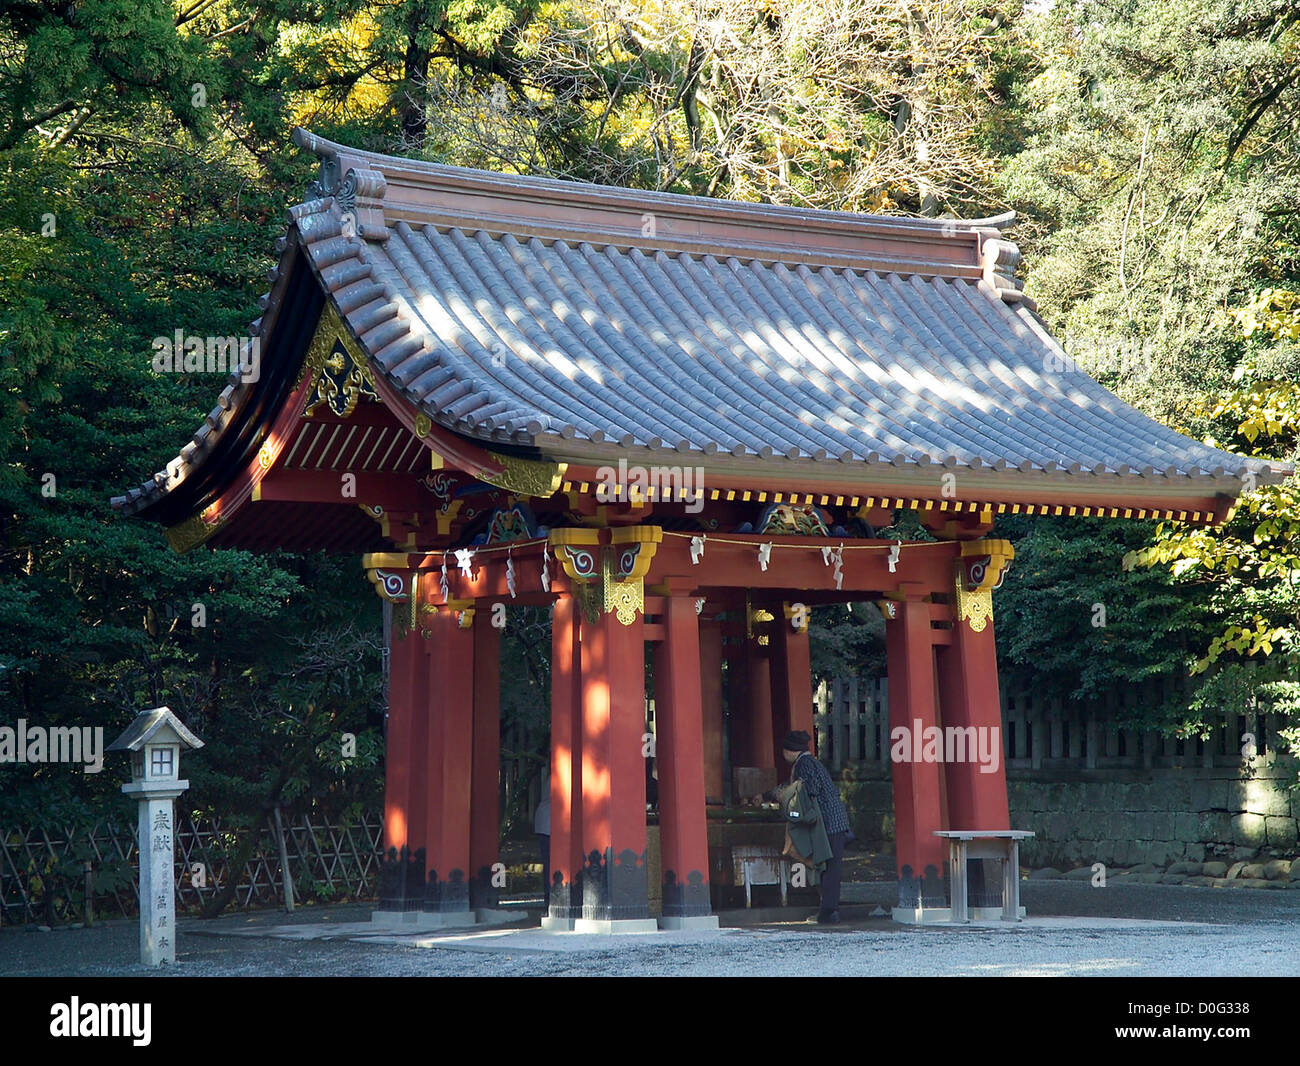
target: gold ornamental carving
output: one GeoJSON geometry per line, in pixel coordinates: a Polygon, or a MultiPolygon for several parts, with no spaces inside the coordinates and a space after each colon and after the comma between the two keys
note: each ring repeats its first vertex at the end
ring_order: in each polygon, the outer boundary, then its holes
{"type": "Polygon", "coordinates": [[[559,490],[567,464],[530,460],[489,452],[492,460],[505,468],[498,474],[481,473],[477,476],[479,480],[525,497],[547,498],[559,490]]]}
{"type": "Polygon", "coordinates": [[[206,521],[202,512],[166,529],[165,536],[172,550],[178,554],[183,554],[204,543],[226,524],[227,519],[218,519],[212,522],[206,521]]]}
{"type": "Polygon", "coordinates": [[[312,381],[303,415],[308,418],[322,405],[340,418],[347,418],[352,414],[362,397],[377,401],[378,397],[372,370],[332,305],[327,303],[309,347],[298,384],[310,376],[312,381]]]}
{"type": "Polygon", "coordinates": [[[644,578],[663,535],[661,527],[623,527],[613,531],[611,544],[599,544],[600,530],[567,528],[551,531],[549,542],[570,581],[571,591],[586,623],[595,625],[603,615],[613,614],[621,625],[629,626],[634,623],[638,612],[644,614],[644,578]]]}
{"type": "Polygon", "coordinates": [[[991,590],[966,591],[960,579],[957,583],[956,596],[957,619],[968,623],[972,631],[978,633],[984,631],[993,615],[992,596],[991,590]]]}

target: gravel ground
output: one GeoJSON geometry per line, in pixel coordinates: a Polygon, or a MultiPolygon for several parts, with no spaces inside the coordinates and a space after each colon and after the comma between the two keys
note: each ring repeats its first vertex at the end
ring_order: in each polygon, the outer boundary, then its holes
{"type": "MultiPolygon", "coordinates": [[[[973,926],[961,929],[907,927],[870,915],[874,902],[888,902],[891,883],[845,885],[845,925],[818,928],[787,922],[725,929],[717,933],[655,934],[617,939],[546,935],[524,928],[478,936],[427,934],[386,943],[339,940],[284,940],[266,934],[287,923],[323,927],[368,920],[369,905],[302,909],[290,917],[277,912],[235,915],[211,921],[182,920],[177,975],[532,976],[606,975],[787,976],[795,964],[800,972],[830,975],[925,976],[957,975],[1232,976],[1300,976],[1300,893],[1117,884],[1103,890],[1072,882],[1025,882],[1022,899],[1032,919],[1017,926],[973,926]]],[[[119,921],[44,933],[15,929],[0,930],[0,976],[109,976],[146,974],[138,964],[123,962],[137,957],[136,922],[119,921]]]]}

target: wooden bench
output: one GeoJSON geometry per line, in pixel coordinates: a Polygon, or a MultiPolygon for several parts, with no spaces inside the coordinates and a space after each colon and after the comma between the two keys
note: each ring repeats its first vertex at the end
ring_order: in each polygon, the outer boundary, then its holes
{"type": "Polygon", "coordinates": [[[1035,836],[1031,831],[1002,830],[935,830],[934,835],[948,839],[949,845],[949,876],[951,896],[951,922],[969,922],[967,868],[969,859],[998,859],[1003,862],[1002,921],[1020,921],[1019,888],[1019,841],[1035,836]]]}

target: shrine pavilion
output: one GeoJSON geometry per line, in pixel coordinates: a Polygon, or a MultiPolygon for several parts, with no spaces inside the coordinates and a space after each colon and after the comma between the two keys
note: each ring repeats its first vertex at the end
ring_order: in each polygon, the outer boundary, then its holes
{"type": "MultiPolygon", "coordinates": [[[[779,741],[792,728],[814,733],[808,618],[829,605],[872,601],[885,617],[891,722],[910,728],[1000,726],[992,599],[1014,555],[1010,543],[989,536],[997,515],[1081,515],[1222,524],[1245,485],[1279,482],[1288,468],[1214,450],[1142,416],[1076,368],[1013,276],[1020,253],[1000,234],[1011,217],[966,221],[886,217],[743,203],[471,170],[353,150],[297,129],[294,141],[320,158],[321,178],[289,215],[262,315],[251,327],[260,352],[259,374],[233,377],[191,442],[154,478],[112,502],[121,513],[162,523],[174,548],[354,552],[393,614],[386,747],[385,860],[380,911],[470,918],[494,902],[491,871],[498,858],[500,604],[552,608],[550,927],[614,931],[645,927],[656,898],[665,928],[712,922],[709,809],[729,797],[728,766],[787,771],[779,741]],[[653,685],[659,804],[657,872],[646,859],[647,651],[653,685]],[[901,542],[876,535],[909,508],[932,539],[901,542]]],[[[916,761],[893,763],[900,919],[947,905],[946,843],[935,830],[1010,830],[1004,763],[916,761]]]]}

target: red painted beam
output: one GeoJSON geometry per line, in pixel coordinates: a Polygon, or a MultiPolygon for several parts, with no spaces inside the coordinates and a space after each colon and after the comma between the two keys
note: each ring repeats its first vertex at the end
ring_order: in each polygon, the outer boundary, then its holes
{"type": "MultiPolygon", "coordinates": [[[[697,566],[690,562],[689,537],[665,532],[644,582],[648,592],[671,579],[681,579],[681,588],[704,595],[712,608],[743,603],[736,598],[735,589],[767,589],[777,594],[773,598],[811,603],[896,594],[905,583],[918,592],[951,592],[952,564],[960,549],[955,542],[904,543],[894,574],[888,568],[889,550],[895,542],[875,540],[827,540],[808,538],[727,535],[727,544],[720,540],[706,541],[705,555],[697,566]],[[845,545],[842,590],[835,587],[833,567],[822,562],[821,546],[836,547],[845,545]],[[758,561],[758,545],[773,543],[768,569],[763,572],[758,561]]],[[[452,552],[447,553],[451,598],[510,601],[506,578],[507,553],[502,545],[475,551],[469,578],[459,571],[452,552]]],[[[512,551],[518,596],[543,592],[540,581],[542,544],[536,541],[517,544],[512,551]]],[[[444,553],[431,552],[421,556],[412,555],[410,564],[423,570],[440,570],[444,553]]],[[[560,569],[552,554],[549,568],[553,580],[560,569]]]]}
{"type": "Polygon", "coordinates": [[[392,473],[274,468],[255,487],[253,497],[254,501],[382,506],[386,510],[420,511],[437,509],[438,501],[411,476],[392,473]]]}

